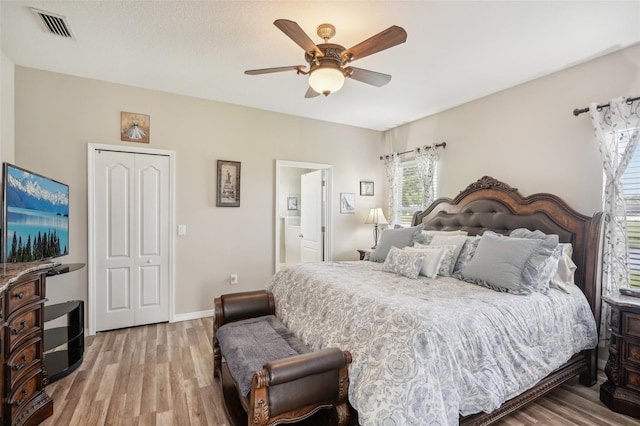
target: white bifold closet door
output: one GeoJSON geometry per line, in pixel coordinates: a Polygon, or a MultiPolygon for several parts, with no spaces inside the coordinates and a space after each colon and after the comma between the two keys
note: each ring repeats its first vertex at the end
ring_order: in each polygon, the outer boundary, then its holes
{"type": "Polygon", "coordinates": [[[101,331],[167,321],[169,320],[169,173],[169,156],[142,154],[101,150],[96,153],[95,168],[95,271],[96,331],[101,331]]]}

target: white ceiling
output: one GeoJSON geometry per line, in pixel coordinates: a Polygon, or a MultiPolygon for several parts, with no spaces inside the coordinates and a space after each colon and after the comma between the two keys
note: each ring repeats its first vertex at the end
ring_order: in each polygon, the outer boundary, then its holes
{"type": "Polygon", "coordinates": [[[386,130],[640,42],[640,1],[242,1],[40,1],[0,0],[2,52],[17,65],[191,96],[378,130],[386,130]],[[278,18],[296,21],[314,42],[320,43],[315,28],[326,21],[335,25],[338,34],[330,41],[348,48],[394,24],[403,27],[408,35],[406,43],[353,62],[354,66],[393,75],[390,84],[379,88],[348,79],[340,92],[305,100],[308,79],[294,71],[254,76],[244,75],[243,70],[305,64],[303,50],[272,24],[278,18]],[[29,6],[65,16],[75,37],[73,41],[45,33],[29,6]]]}

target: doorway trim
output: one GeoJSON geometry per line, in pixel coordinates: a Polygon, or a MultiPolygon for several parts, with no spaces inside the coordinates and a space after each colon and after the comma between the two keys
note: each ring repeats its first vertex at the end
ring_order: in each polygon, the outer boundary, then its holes
{"type": "Polygon", "coordinates": [[[323,252],[325,261],[332,260],[332,210],[331,206],[332,194],[332,165],[327,164],[303,162],[284,160],[276,160],[275,187],[275,248],[274,273],[279,271],[280,267],[281,222],[280,218],[282,213],[279,211],[280,189],[280,174],[281,168],[298,168],[314,170],[325,170],[325,187],[323,203],[323,220],[325,228],[324,237],[323,252]]]}
{"type": "Polygon", "coordinates": [[[176,229],[175,222],[175,151],[132,147],[117,145],[98,144],[88,143],[87,148],[87,183],[88,215],[87,220],[88,248],[88,310],[87,314],[88,326],[88,335],[96,335],[96,322],[95,255],[94,245],[96,244],[95,237],[95,213],[94,209],[95,195],[93,190],[95,183],[95,156],[98,151],[111,151],[135,154],[160,155],[169,157],[169,223],[168,238],[169,260],[168,264],[169,270],[169,322],[175,322],[175,238],[173,230],[176,229]]]}

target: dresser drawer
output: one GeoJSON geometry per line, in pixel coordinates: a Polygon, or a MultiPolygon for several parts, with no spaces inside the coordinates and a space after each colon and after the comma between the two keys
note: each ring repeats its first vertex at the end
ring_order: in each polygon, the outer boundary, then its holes
{"type": "Polygon", "coordinates": [[[640,338],[640,314],[628,312],[623,312],[622,317],[622,333],[627,336],[630,336],[640,338]]]}
{"type": "Polygon", "coordinates": [[[39,274],[35,274],[27,277],[17,285],[11,286],[6,296],[7,309],[6,316],[8,316],[16,310],[25,305],[32,302],[37,301],[43,298],[43,287],[41,277],[39,274]]]}
{"type": "Polygon", "coordinates": [[[29,406],[29,401],[42,392],[43,387],[42,383],[43,373],[39,368],[32,371],[12,389],[11,393],[7,396],[7,403],[10,407],[11,413],[13,418],[25,407],[29,406]]]}
{"type": "Polygon", "coordinates": [[[640,392],[640,370],[633,367],[627,366],[622,366],[621,373],[622,371],[622,384],[621,382],[622,387],[632,390],[636,392],[640,392]]]}
{"type": "Polygon", "coordinates": [[[7,320],[7,326],[5,332],[5,336],[7,343],[8,353],[12,353],[20,344],[36,335],[41,336],[43,320],[42,313],[42,303],[38,303],[21,309],[10,316],[7,320]]]}
{"type": "Polygon", "coordinates": [[[18,347],[9,357],[6,365],[9,384],[12,389],[17,381],[34,366],[41,366],[43,347],[42,337],[37,337],[33,338],[18,347]]]}
{"type": "Polygon", "coordinates": [[[640,341],[637,342],[633,341],[625,341],[623,344],[622,357],[621,361],[627,363],[631,363],[637,365],[640,369],[640,341]]]}

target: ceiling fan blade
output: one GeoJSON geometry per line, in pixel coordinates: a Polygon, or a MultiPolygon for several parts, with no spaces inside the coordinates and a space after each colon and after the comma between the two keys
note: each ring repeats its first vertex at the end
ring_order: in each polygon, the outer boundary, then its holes
{"type": "Polygon", "coordinates": [[[358,81],[378,87],[381,87],[385,85],[391,80],[392,76],[390,75],[381,73],[359,68],[353,67],[346,67],[345,72],[346,76],[358,81]]]}
{"type": "Polygon", "coordinates": [[[354,46],[346,50],[342,54],[343,61],[350,62],[359,59],[392,47],[405,42],[407,37],[406,31],[402,28],[398,26],[391,26],[385,30],[354,46]]]}
{"type": "Polygon", "coordinates": [[[322,52],[296,22],[284,19],[279,19],[273,22],[276,27],[277,27],[308,53],[315,54],[316,57],[321,57],[325,55],[322,52]]]}
{"type": "Polygon", "coordinates": [[[313,89],[310,85],[304,97],[307,98],[311,98],[319,96],[320,94],[313,89]]]}
{"type": "Polygon", "coordinates": [[[306,66],[300,65],[297,66],[292,66],[280,67],[260,69],[248,70],[247,69],[244,73],[248,75],[255,75],[271,73],[287,71],[294,70],[299,71],[306,66]]]}

